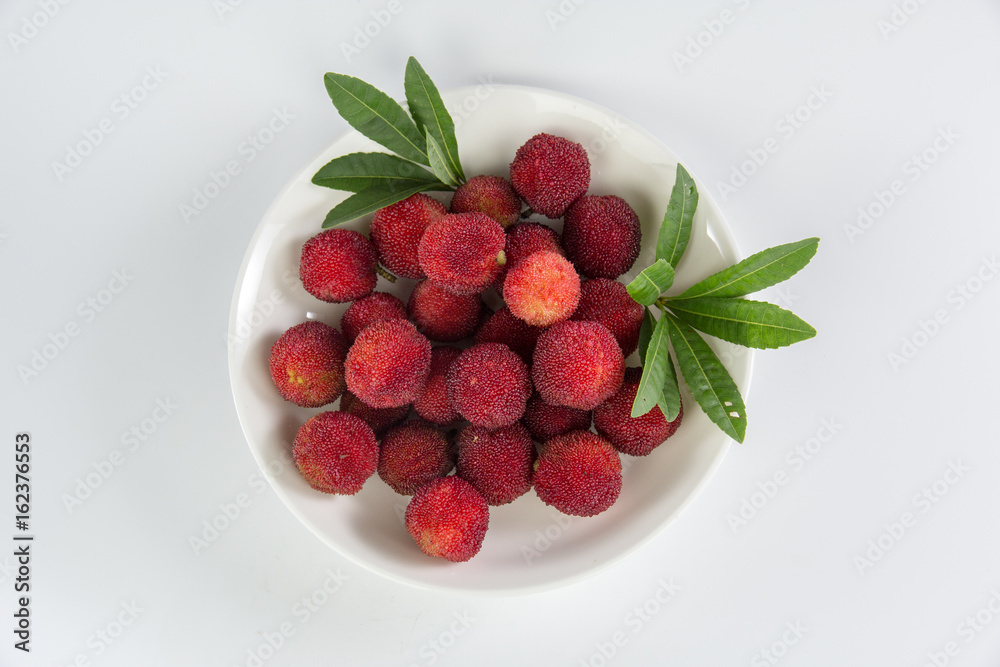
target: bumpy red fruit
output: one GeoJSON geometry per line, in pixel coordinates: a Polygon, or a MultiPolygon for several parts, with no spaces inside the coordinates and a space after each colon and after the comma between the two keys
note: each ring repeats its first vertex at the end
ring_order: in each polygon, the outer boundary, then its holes
{"type": "Polygon", "coordinates": [[[597,432],[607,439],[620,452],[634,456],[645,456],[675,433],[683,418],[683,405],[677,417],[672,421],[668,421],[658,406],[654,406],[652,410],[637,418],[631,418],[631,412],[641,378],[642,367],[633,367],[626,370],[624,383],[618,392],[594,410],[594,424],[597,432]]]}
{"type": "Polygon", "coordinates": [[[521,211],[521,203],[517,194],[507,180],[501,177],[488,175],[474,176],[455,190],[450,208],[453,213],[481,212],[486,214],[506,228],[518,221],[521,211]]]}
{"type": "Polygon", "coordinates": [[[308,321],[290,328],[275,342],[271,349],[269,364],[270,374],[280,395],[286,400],[304,407],[318,407],[334,401],[346,389],[343,366],[348,347],[347,341],[337,329],[317,321],[308,321]]]}
{"type": "Polygon", "coordinates": [[[602,278],[597,278],[583,283],[581,287],[581,298],[577,309],[570,319],[597,322],[608,328],[615,337],[626,357],[636,350],[640,331],[644,317],[644,308],[628,294],[625,285],[620,282],[602,278]]]}
{"type": "Polygon", "coordinates": [[[510,166],[511,183],[516,191],[534,211],[550,218],[561,218],[569,205],[586,192],[590,181],[590,163],[585,149],[579,144],[557,136],[543,133],[534,136],[518,149],[510,166]]]}
{"type": "Polygon", "coordinates": [[[622,385],[625,367],[623,354],[614,337],[606,327],[595,322],[567,321],[555,325],[540,335],[533,357],[532,376],[535,387],[543,399],[548,403],[585,410],[591,410],[614,394],[622,385]]]}
{"type": "Polygon", "coordinates": [[[404,517],[407,530],[425,554],[457,562],[467,561],[477,554],[481,548],[489,522],[489,508],[484,498],[468,481],[455,476],[434,479],[418,489],[408,505],[404,517]]]}
{"type": "Polygon", "coordinates": [[[538,337],[543,330],[539,327],[530,325],[513,315],[509,308],[505,306],[494,313],[482,323],[476,332],[474,339],[476,343],[500,343],[505,345],[521,357],[527,364],[531,363],[532,356],[538,337]]]}
{"type": "Polygon", "coordinates": [[[534,445],[526,428],[519,423],[492,431],[472,424],[461,431],[458,440],[457,474],[471,483],[483,496],[489,505],[496,506],[507,504],[524,494],[531,488],[532,468],[536,455],[534,445]]]}
{"type": "Polygon", "coordinates": [[[522,260],[510,269],[504,282],[503,295],[512,313],[520,319],[533,326],[546,327],[569,318],[578,306],[581,292],[580,279],[573,266],[565,257],[550,251],[537,252],[522,260]]]}
{"type": "Polygon", "coordinates": [[[383,437],[380,448],[378,467],[378,476],[395,491],[403,495],[412,495],[419,488],[433,479],[447,475],[453,469],[455,462],[455,452],[444,433],[427,422],[419,421],[408,421],[390,429],[383,437]]]}
{"type": "Polygon", "coordinates": [[[356,301],[350,305],[341,317],[341,327],[348,340],[353,341],[364,328],[376,321],[391,319],[406,319],[408,315],[406,305],[398,298],[390,294],[382,292],[373,292],[373,293],[356,301]]]}
{"type": "Polygon", "coordinates": [[[460,416],[451,403],[448,397],[447,384],[447,375],[452,363],[460,354],[462,350],[448,346],[437,346],[432,349],[431,366],[429,375],[424,389],[413,405],[416,413],[429,422],[440,425],[446,425],[458,420],[460,416]]]}
{"type": "Polygon", "coordinates": [[[409,315],[420,331],[432,340],[444,342],[453,342],[472,335],[480,321],[483,313],[484,305],[479,294],[457,295],[428,280],[423,280],[415,286],[409,300],[408,307],[409,315]]]}
{"type": "Polygon", "coordinates": [[[567,256],[581,273],[590,278],[616,278],[631,269],[641,249],[641,226],[638,216],[629,204],[619,197],[610,194],[607,196],[583,196],[566,211],[562,239],[567,256]]]}
{"type": "Polygon", "coordinates": [[[537,222],[522,222],[512,227],[507,230],[506,247],[507,265],[512,266],[534,253],[539,251],[546,250],[565,256],[561,243],[559,234],[552,228],[537,222]]]}
{"type": "Polygon", "coordinates": [[[591,412],[563,406],[552,405],[544,401],[536,392],[528,401],[522,421],[528,429],[533,439],[541,443],[574,430],[587,430],[591,427],[592,416],[591,412]]]}
{"type": "Polygon", "coordinates": [[[531,385],[527,367],[520,357],[504,345],[496,343],[483,343],[467,349],[452,363],[447,380],[449,399],[460,415],[473,424],[492,429],[513,425],[522,415],[531,392],[531,385]]]}
{"type": "Polygon", "coordinates": [[[503,269],[494,282],[494,288],[502,295],[503,282],[508,271],[523,259],[539,251],[547,250],[565,256],[565,253],[561,245],[558,233],[548,226],[535,222],[521,222],[507,229],[505,249],[506,262],[503,269]]]}
{"type": "Polygon", "coordinates": [[[367,238],[356,231],[343,229],[330,229],[310,238],[303,246],[300,261],[300,278],[305,289],[315,297],[326,302],[341,303],[352,301],[371,293],[377,282],[376,268],[378,259],[375,248],[367,238]]]}
{"type": "Polygon", "coordinates": [[[323,412],[311,418],[300,427],[293,445],[293,458],[299,471],[312,488],[326,493],[348,495],[356,494],[377,468],[379,452],[377,441],[370,427],[360,418],[344,412],[323,412]]]}
{"type": "Polygon", "coordinates": [[[418,254],[420,266],[429,279],[448,291],[462,295],[477,294],[485,290],[500,272],[505,259],[504,250],[506,238],[502,226],[488,215],[481,213],[447,214],[431,224],[420,240],[418,254]]]}
{"type": "Polygon", "coordinates": [[[371,237],[383,265],[391,272],[398,276],[413,279],[423,278],[424,274],[419,265],[417,249],[420,240],[429,225],[436,220],[448,213],[444,205],[426,194],[418,193],[378,211],[373,216],[370,228],[371,237]]]}
{"type": "Polygon", "coordinates": [[[537,495],[545,503],[566,514],[586,517],[598,514],[608,509],[618,499],[622,485],[622,468],[618,452],[603,438],[589,431],[573,431],[552,439],[544,444],[539,454],[534,473],[534,487],[537,495]]]}
{"type": "Polygon", "coordinates": [[[381,436],[387,429],[405,419],[409,411],[409,406],[404,406],[388,408],[375,408],[363,402],[349,391],[345,391],[340,400],[339,410],[356,416],[367,423],[377,437],[381,436]]]}
{"type": "Polygon", "coordinates": [[[383,320],[370,325],[361,332],[349,350],[345,362],[345,377],[348,389],[365,403],[377,408],[399,407],[413,402],[423,389],[430,369],[431,346],[426,337],[419,333],[411,322],[404,320],[383,320]]]}

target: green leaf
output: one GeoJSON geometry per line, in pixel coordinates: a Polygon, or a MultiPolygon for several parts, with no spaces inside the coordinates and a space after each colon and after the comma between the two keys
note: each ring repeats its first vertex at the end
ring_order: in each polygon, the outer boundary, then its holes
{"type": "Polygon", "coordinates": [[[428,132],[426,135],[427,149],[431,168],[436,177],[442,182],[453,187],[457,187],[459,183],[455,174],[451,171],[450,164],[444,154],[440,143],[428,132]]]}
{"type": "Polygon", "coordinates": [[[790,345],[813,337],[816,333],[815,329],[792,313],[771,303],[735,298],[697,298],[678,301],[668,300],[668,306],[673,314],[699,330],[732,343],[759,349],[773,349],[790,345]]]}
{"type": "Polygon", "coordinates": [[[430,134],[441,147],[443,159],[448,165],[449,172],[457,177],[458,182],[464,182],[465,178],[460,162],[453,120],[446,108],[436,86],[416,59],[411,56],[407,62],[404,78],[404,88],[409,110],[419,130],[430,134]]]}
{"type": "Polygon", "coordinates": [[[674,267],[678,265],[690,240],[693,216],[697,206],[699,197],[694,181],[682,165],[678,164],[675,182],[657,241],[656,259],[664,259],[674,267]]]}
{"type": "Polygon", "coordinates": [[[386,94],[360,79],[337,73],[326,73],[324,80],[330,98],[340,114],[348,123],[362,134],[404,158],[429,166],[429,161],[425,148],[426,143],[422,134],[403,108],[386,94]]]}
{"type": "Polygon", "coordinates": [[[646,351],[641,378],[633,404],[631,414],[632,418],[639,417],[647,413],[663,400],[663,388],[665,384],[667,371],[666,367],[669,362],[669,326],[666,317],[661,317],[654,328],[646,351]]]}
{"type": "Polygon", "coordinates": [[[769,287],[788,279],[808,264],[818,249],[819,238],[809,238],[802,241],[780,245],[759,252],[726,269],[706,278],[688,289],[676,298],[681,299],[701,297],[733,297],[746,295],[769,287]]]}
{"type": "MultiPolygon", "coordinates": [[[[667,421],[673,421],[679,414],[681,406],[681,400],[678,380],[672,357],[668,355],[666,365],[666,374],[664,386],[662,392],[662,399],[658,404],[667,421]]],[[[662,319],[666,319],[665,315],[662,319]]]]}
{"type": "Polygon", "coordinates": [[[372,152],[374,153],[351,153],[334,159],[322,167],[312,178],[312,183],[337,190],[359,192],[376,186],[393,184],[398,187],[421,184],[435,185],[434,190],[452,190],[449,186],[438,181],[433,174],[423,167],[392,154],[372,152]]]}
{"type": "Polygon", "coordinates": [[[684,378],[692,394],[709,418],[724,432],[739,443],[744,441],[747,423],[745,404],[733,379],[711,348],[697,332],[684,322],[670,316],[670,337],[684,378]]]}
{"type": "Polygon", "coordinates": [[[644,306],[648,306],[654,303],[664,291],[672,285],[674,278],[674,269],[666,259],[659,259],[652,265],[643,270],[627,287],[628,292],[634,300],[644,306]]]}
{"type": "Polygon", "coordinates": [[[322,228],[330,228],[355,219],[402,200],[416,193],[433,189],[433,185],[423,184],[417,184],[400,187],[383,185],[372,187],[352,195],[330,210],[322,224],[322,228]]]}
{"type": "MultiPolygon", "coordinates": [[[[666,377],[662,395],[657,404],[669,421],[675,419],[680,409],[680,397],[678,381],[675,368],[672,359],[668,356],[666,368],[666,377]]],[[[643,323],[640,328],[638,347],[640,358],[644,364],[649,343],[657,323],[649,308],[645,308],[643,323]]]]}

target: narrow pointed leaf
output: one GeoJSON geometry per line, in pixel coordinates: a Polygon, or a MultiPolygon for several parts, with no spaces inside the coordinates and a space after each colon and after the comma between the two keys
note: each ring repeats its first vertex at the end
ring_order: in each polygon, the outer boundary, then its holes
{"type": "Polygon", "coordinates": [[[392,154],[372,152],[374,153],[352,153],[338,157],[323,166],[311,179],[314,184],[333,189],[354,192],[359,192],[376,186],[393,184],[399,187],[422,184],[435,185],[437,190],[452,190],[446,184],[439,182],[435,176],[425,168],[392,154]]]}
{"type": "Polygon", "coordinates": [[[678,265],[690,240],[693,216],[697,206],[699,197],[694,181],[682,165],[677,164],[676,178],[667,209],[658,237],[656,249],[656,259],[664,259],[674,267],[678,265]]]}
{"type": "Polygon", "coordinates": [[[680,299],[704,297],[732,297],[741,296],[755,292],[785,281],[807,265],[818,249],[819,238],[809,238],[801,241],[776,246],[757,253],[726,269],[710,276],[691,287],[676,298],[680,299]]]}
{"type": "Polygon", "coordinates": [[[677,418],[681,407],[681,400],[678,380],[672,357],[668,354],[666,362],[666,375],[664,385],[662,392],[662,399],[658,404],[667,421],[672,421],[677,418]]]}
{"type": "Polygon", "coordinates": [[[404,158],[429,166],[425,139],[405,110],[394,100],[386,94],[360,79],[337,73],[327,73],[324,78],[326,88],[333,103],[342,117],[353,127],[365,136],[404,158]]]}
{"type": "Polygon", "coordinates": [[[423,184],[416,184],[399,187],[387,186],[376,186],[352,195],[330,210],[322,224],[322,228],[330,228],[355,219],[402,200],[416,193],[433,189],[433,185],[423,184]]]}
{"type": "Polygon", "coordinates": [[[659,259],[657,262],[643,270],[626,288],[628,292],[635,301],[645,306],[651,305],[673,284],[674,276],[674,269],[666,259],[659,259]]]}
{"type": "Polygon", "coordinates": [[[669,362],[669,326],[666,317],[661,317],[656,324],[652,334],[646,351],[642,374],[632,408],[631,417],[636,418],[647,413],[663,400],[663,388],[666,380],[667,366],[669,362]]]}
{"type": "Polygon", "coordinates": [[[745,404],[734,381],[725,367],[702,337],[687,324],[669,315],[671,324],[670,337],[683,376],[692,394],[708,417],[724,432],[739,443],[744,441],[747,423],[745,404]]]}
{"type": "Polygon", "coordinates": [[[427,151],[431,168],[435,176],[442,182],[456,188],[459,184],[457,177],[451,170],[451,166],[443,152],[441,145],[428,131],[426,135],[427,151]]]}
{"type": "Polygon", "coordinates": [[[790,345],[814,337],[817,330],[790,312],[770,303],[736,298],[698,298],[667,302],[669,307],[675,315],[697,329],[716,337],[742,346],[760,349],[773,349],[790,345]]]}
{"type": "Polygon", "coordinates": [[[459,182],[464,182],[465,178],[460,162],[453,120],[446,108],[436,86],[416,59],[411,56],[407,62],[404,78],[404,88],[409,110],[419,130],[430,134],[441,147],[444,160],[448,165],[449,171],[455,175],[459,182]]]}
{"type": "MultiPolygon", "coordinates": [[[[675,419],[680,409],[680,397],[678,379],[672,358],[668,354],[665,382],[662,395],[657,404],[669,421],[675,419]]],[[[638,351],[643,364],[645,363],[647,349],[657,322],[653,317],[649,308],[645,308],[644,317],[639,334],[638,351]]]]}

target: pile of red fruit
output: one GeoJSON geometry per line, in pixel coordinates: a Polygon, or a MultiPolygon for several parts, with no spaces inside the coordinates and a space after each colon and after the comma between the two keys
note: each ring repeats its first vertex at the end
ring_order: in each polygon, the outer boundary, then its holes
{"type": "Polygon", "coordinates": [[[587,195],[591,166],[582,145],[550,134],[538,134],[521,146],[510,166],[510,181],[496,176],[476,176],[455,191],[450,208],[421,193],[374,213],[369,238],[355,231],[331,228],[310,239],[303,248],[299,273],[305,289],[324,302],[350,303],[337,328],[312,320],[290,328],[271,348],[270,372],[281,397],[298,405],[315,408],[340,399],[339,410],[317,414],[301,427],[293,445],[294,462],[309,485],[325,493],[356,494],[375,473],[397,493],[413,496],[404,515],[407,529],[425,554],[465,562],[479,551],[487,529],[490,507],[510,503],[532,489],[543,502],[571,516],[593,516],[611,507],[623,486],[620,453],[644,457],[676,431],[682,416],[669,423],[658,407],[640,418],[630,418],[642,368],[625,368],[625,358],[636,350],[644,312],[616,279],[631,268],[640,251],[641,231],[637,213],[620,197],[587,195]],[[376,290],[378,264],[398,276],[417,281],[407,302],[376,290]],[[530,212],[565,221],[561,235],[545,224],[523,220],[530,212]],[[481,297],[486,290],[495,289],[506,305],[493,313],[481,297]]]}

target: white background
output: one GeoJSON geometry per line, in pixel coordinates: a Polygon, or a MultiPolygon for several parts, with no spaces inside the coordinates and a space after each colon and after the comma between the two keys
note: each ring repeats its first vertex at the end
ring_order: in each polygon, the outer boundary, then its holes
{"type": "Polygon", "coordinates": [[[1000,561],[997,408],[998,209],[1000,5],[985,0],[867,1],[719,0],[712,2],[403,2],[392,16],[384,2],[169,2],[17,0],[0,5],[0,193],[0,310],[4,318],[0,372],[0,498],[13,536],[13,440],[23,430],[33,435],[32,653],[13,650],[13,547],[0,549],[0,663],[7,665],[246,665],[285,622],[295,629],[266,665],[766,665],[773,649],[782,665],[997,665],[1000,657],[1000,603],[1000,561]],[[235,278],[255,226],[286,180],[346,127],[329,103],[320,78],[325,71],[349,72],[401,97],[403,66],[415,54],[442,89],[489,81],[545,87],[584,97],[635,120],[676,151],[722,206],[744,254],[816,234],[823,240],[813,264],[768,298],[785,304],[819,329],[817,338],[786,350],[758,353],[749,400],[749,434],[680,519],[628,559],[584,582],[548,594],[500,599],[454,597],[402,587],[345,561],[298,523],[260,478],[236,417],[229,385],[225,336],[235,278]],[[186,222],[179,211],[231,159],[243,169],[200,214],[186,222]],[[250,502],[209,547],[195,554],[188,540],[243,493],[250,502]],[[53,168],[104,119],[114,128],[69,174],[53,168]],[[267,125],[276,109],[294,117],[251,162],[238,148],[267,125]],[[118,449],[121,463],[82,503],[67,508],[65,499],[118,449]],[[122,435],[154,415],[158,400],[177,407],[133,452],[122,435]],[[295,604],[323,587],[330,571],[344,581],[307,618],[295,604]],[[160,71],[133,110],[115,102],[141,84],[149,71],[160,71]],[[36,375],[28,374],[35,352],[60,339],[64,344],[36,375]],[[779,147],[760,167],[744,163],[770,139],[779,147]],[[99,637],[120,619],[132,623],[108,645],[99,637]],[[826,440],[803,466],[790,451],[826,440]],[[760,506],[744,525],[733,520],[753,497],[760,506]],[[655,598],[671,579],[680,590],[664,605],[655,598]],[[880,214],[858,227],[859,207],[880,214]]]}

